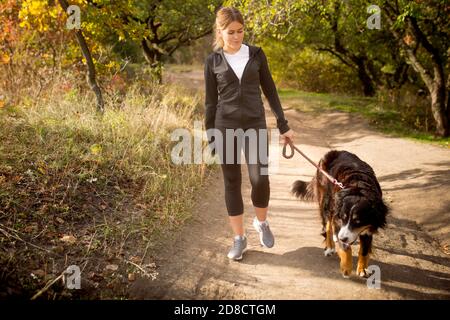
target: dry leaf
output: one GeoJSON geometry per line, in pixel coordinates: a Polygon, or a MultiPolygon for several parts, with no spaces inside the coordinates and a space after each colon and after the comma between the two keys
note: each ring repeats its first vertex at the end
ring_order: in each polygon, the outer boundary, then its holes
{"type": "Polygon", "coordinates": [[[24,232],[27,233],[29,233],[36,232],[38,228],[38,226],[34,224],[30,225],[29,225],[24,228],[24,232]]]}
{"type": "Polygon", "coordinates": [[[141,260],[141,258],[137,256],[132,256],[128,259],[132,262],[138,264],[140,264],[141,260]]]}
{"type": "Polygon", "coordinates": [[[45,271],[41,269],[36,270],[32,271],[33,274],[37,276],[42,278],[43,277],[45,276],[45,271]]]}
{"type": "Polygon", "coordinates": [[[116,271],[118,270],[118,265],[112,264],[108,265],[104,268],[107,270],[116,271]]]}
{"type": "Polygon", "coordinates": [[[70,235],[64,235],[60,240],[67,243],[72,244],[74,244],[76,242],[76,238],[74,236],[70,235]]]}

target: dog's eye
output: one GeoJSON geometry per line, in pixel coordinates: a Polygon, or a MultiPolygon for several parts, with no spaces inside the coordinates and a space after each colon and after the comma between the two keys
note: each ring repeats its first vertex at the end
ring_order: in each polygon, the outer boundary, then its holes
{"type": "Polygon", "coordinates": [[[357,219],[355,220],[354,221],[355,224],[359,224],[360,222],[361,221],[357,219]]]}

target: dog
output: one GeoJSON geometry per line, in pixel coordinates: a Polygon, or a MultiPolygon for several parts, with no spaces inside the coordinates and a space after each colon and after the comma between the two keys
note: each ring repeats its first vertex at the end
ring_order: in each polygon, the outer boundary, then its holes
{"type": "Polygon", "coordinates": [[[389,209],[382,199],[382,191],[373,169],[369,165],[354,154],[346,151],[331,150],[319,161],[319,167],[332,176],[344,185],[344,190],[332,183],[318,170],[313,178],[309,183],[299,180],[295,181],[292,186],[291,193],[297,198],[308,201],[318,201],[322,224],[322,234],[325,238],[325,247],[324,252],[325,256],[330,256],[337,251],[340,261],[340,271],[345,278],[350,277],[352,270],[352,253],[351,246],[359,239],[359,252],[356,272],[359,277],[370,277],[368,270],[369,257],[372,251],[372,245],[373,235],[377,233],[378,229],[386,227],[386,219],[389,209]]]}

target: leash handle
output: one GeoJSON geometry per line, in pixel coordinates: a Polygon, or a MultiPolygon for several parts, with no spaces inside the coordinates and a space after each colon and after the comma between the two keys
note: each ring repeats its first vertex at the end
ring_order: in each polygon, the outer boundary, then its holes
{"type": "Polygon", "coordinates": [[[343,184],[336,179],[330,175],[324,170],[321,168],[294,145],[291,139],[287,137],[285,137],[286,141],[283,147],[282,153],[284,158],[289,159],[290,159],[294,156],[295,150],[299,153],[315,167],[323,174],[325,175],[328,180],[342,189],[344,189],[344,188],[343,184]],[[286,149],[287,145],[289,145],[291,150],[291,152],[288,156],[286,153],[286,149]]]}
{"type": "Polygon", "coordinates": [[[285,141],[282,152],[284,158],[285,157],[286,159],[290,159],[294,156],[295,152],[294,147],[292,142],[289,138],[285,137],[284,138],[286,139],[287,143],[285,141]],[[291,148],[291,154],[289,155],[286,154],[286,148],[288,144],[289,144],[291,148]]]}

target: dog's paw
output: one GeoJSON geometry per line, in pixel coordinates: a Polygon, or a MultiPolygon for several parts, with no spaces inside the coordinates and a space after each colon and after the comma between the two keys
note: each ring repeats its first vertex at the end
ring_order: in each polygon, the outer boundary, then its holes
{"type": "Polygon", "coordinates": [[[343,278],[347,278],[346,279],[350,278],[351,272],[351,270],[341,270],[341,271],[343,278]]]}
{"type": "Polygon", "coordinates": [[[331,256],[336,252],[334,248],[326,248],[324,251],[324,256],[331,256]]]}
{"type": "Polygon", "coordinates": [[[341,264],[340,269],[341,273],[344,278],[350,278],[351,272],[352,274],[352,269],[351,265],[345,265],[341,264]]]}
{"type": "Polygon", "coordinates": [[[368,278],[370,275],[368,271],[368,269],[362,268],[358,268],[357,273],[358,276],[362,278],[368,278]]]}

